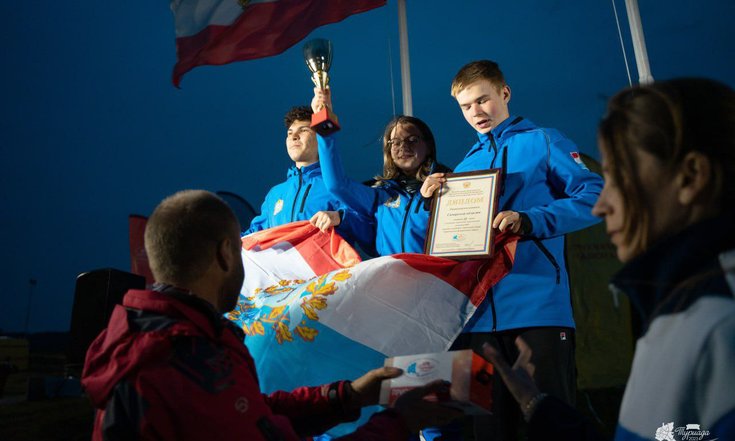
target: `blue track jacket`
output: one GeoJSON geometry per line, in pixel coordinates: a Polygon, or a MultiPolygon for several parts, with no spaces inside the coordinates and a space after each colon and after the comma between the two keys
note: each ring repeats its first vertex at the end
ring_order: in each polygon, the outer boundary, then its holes
{"type": "Polygon", "coordinates": [[[372,218],[360,216],[352,210],[348,209],[326,190],[322,176],[321,164],[318,162],[299,168],[294,165],[289,168],[286,181],[276,185],[269,191],[261,207],[260,214],[252,220],[249,228],[243,232],[243,236],[258,231],[296,221],[308,220],[319,211],[339,211],[341,216],[341,223],[336,227],[336,231],[349,242],[353,242],[358,238],[370,234],[374,229],[372,218]]]}
{"type": "MultiPolygon", "coordinates": [[[[381,181],[374,186],[370,187],[349,179],[344,172],[334,135],[325,138],[317,135],[319,156],[323,167],[323,176],[325,188],[342,202],[362,216],[373,218],[376,228],[371,232],[356,238],[363,248],[374,248],[379,256],[400,253],[423,253],[429,214],[429,205],[419,192],[420,188],[408,189],[395,180],[381,181]]],[[[367,233],[364,228],[360,233],[367,233]]]]}
{"type": "Polygon", "coordinates": [[[521,117],[511,116],[487,134],[478,134],[479,139],[456,168],[455,173],[502,167],[505,176],[499,200],[499,211],[510,210],[525,214],[532,223],[532,230],[518,242],[514,264],[510,273],[494,286],[484,302],[465,328],[464,332],[489,332],[540,326],[574,327],[568,278],[564,253],[564,235],[600,222],[590,211],[601,191],[603,182],[600,176],[590,171],[578,158],[576,145],[555,129],[541,128],[521,117]]]}

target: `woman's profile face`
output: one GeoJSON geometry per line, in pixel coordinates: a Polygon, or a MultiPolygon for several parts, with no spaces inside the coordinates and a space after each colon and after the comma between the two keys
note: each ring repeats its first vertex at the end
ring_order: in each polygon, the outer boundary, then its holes
{"type": "Polygon", "coordinates": [[[605,183],[602,191],[592,210],[593,214],[604,219],[608,236],[615,247],[618,259],[625,263],[645,251],[651,244],[664,237],[679,231],[687,225],[687,208],[679,203],[675,174],[666,173],[662,163],[653,155],[638,148],[634,153],[640,187],[635,195],[627,194],[614,179],[603,150],[602,159],[602,170],[605,183]],[[649,211],[649,227],[640,222],[641,213],[626,213],[626,198],[635,197],[643,201],[643,207],[649,211]],[[630,217],[631,235],[624,234],[625,217],[630,217]],[[645,242],[636,238],[641,237],[641,228],[648,229],[645,242]]]}
{"type": "Polygon", "coordinates": [[[403,174],[407,176],[414,176],[425,160],[427,155],[428,149],[425,141],[420,130],[412,124],[408,123],[399,123],[392,129],[388,142],[391,157],[396,166],[400,169],[403,174]]]}

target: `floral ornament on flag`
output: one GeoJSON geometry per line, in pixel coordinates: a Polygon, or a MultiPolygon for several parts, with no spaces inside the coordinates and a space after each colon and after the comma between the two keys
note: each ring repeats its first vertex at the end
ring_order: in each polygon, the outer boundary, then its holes
{"type": "Polygon", "coordinates": [[[251,296],[241,294],[236,308],[227,314],[227,318],[238,324],[248,336],[266,335],[266,329],[273,329],[276,340],[279,344],[294,341],[294,334],[307,342],[313,342],[319,331],[309,325],[319,321],[319,311],[325,310],[328,306],[328,297],[336,293],[339,288],[338,284],[347,280],[352,277],[349,268],[325,274],[308,282],[303,280],[282,280],[277,284],[262,288],[256,288],[251,296]]]}

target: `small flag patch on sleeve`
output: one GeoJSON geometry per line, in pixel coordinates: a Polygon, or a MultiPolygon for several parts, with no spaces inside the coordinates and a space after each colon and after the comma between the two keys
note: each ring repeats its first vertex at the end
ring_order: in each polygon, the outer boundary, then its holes
{"type": "Polygon", "coordinates": [[[581,168],[585,170],[589,170],[582,160],[581,155],[577,152],[570,152],[570,155],[572,158],[580,167],[581,168]]]}

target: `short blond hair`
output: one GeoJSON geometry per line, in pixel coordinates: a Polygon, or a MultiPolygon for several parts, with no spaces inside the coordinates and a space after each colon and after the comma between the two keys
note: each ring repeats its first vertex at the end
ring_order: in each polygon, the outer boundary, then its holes
{"type": "Polygon", "coordinates": [[[451,85],[451,96],[456,98],[457,94],[470,85],[481,80],[488,80],[499,90],[506,86],[505,78],[497,63],[490,60],[477,60],[469,63],[462,67],[455,76],[451,85]]]}

